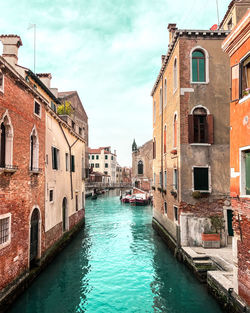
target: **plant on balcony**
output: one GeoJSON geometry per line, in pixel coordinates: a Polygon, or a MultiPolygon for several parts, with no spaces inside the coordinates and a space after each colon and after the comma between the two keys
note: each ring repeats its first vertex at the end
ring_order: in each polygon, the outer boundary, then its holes
{"type": "Polygon", "coordinates": [[[192,193],[192,197],[196,199],[197,199],[201,198],[202,195],[201,195],[200,191],[195,191],[193,192],[192,193]]]}
{"type": "Polygon", "coordinates": [[[245,88],[247,89],[243,90],[243,96],[246,96],[250,94],[250,88],[245,88]]]}
{"type": "Polygon", "coordinates": [[[71,102],[69,101],[65,101],[65,102],[57,107],[57,113],[60,115],[68,115],[70,116],[72,114],[73,110],[71,104],[71,102]]]}

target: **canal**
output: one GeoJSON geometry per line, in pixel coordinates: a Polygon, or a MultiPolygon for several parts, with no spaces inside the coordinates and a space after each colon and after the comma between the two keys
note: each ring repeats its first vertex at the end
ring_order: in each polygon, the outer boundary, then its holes
{"type": "Polygon", "coordinates": [[[207,292],[205,287],[196,280],[183,264],[179,263],[169,251],[161,239],[152,228],[152,210],[151,206],[143,207],[132,207],[126,204],[121,204],[114,190],[108,195],[100,196],[97,201],[86,200],[86,226],[71,243],[46,269],[16,302],[9,312],[14,313],[71,313],[75,312],[98,313],[118,313],[122,312],[141,313],[151,312],[172,313],[216,313],[222,312],[216,302],[207,292]]]}

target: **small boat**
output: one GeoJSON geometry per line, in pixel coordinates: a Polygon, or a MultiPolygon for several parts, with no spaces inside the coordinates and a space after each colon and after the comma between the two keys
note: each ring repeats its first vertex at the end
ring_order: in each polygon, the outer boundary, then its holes
{"type": "Polygon", "coordinates": [[[124,203],[129,203],[131,198],[131,195],[124,195],[126,196],[122,196],[121,201],[124,203]]]}
{"type": "Polygon", "coordinates": [[[132,195],[129,201],[131,205],[136,205],[136,195],[132,195]]]}
{"type": "Polygon", "coordinates": [[[140,193],[132,195],[131,200],[130,198],[130,203],[131,205],[142,206],[147,205],[149,202],[147,196],[145,195],[147,194],[140,193]]]}

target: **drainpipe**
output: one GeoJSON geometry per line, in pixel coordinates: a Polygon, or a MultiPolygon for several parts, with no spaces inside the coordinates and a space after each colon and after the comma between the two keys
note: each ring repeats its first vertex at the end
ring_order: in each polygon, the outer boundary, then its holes
{"type": "Polygon", "coordinates": [[[71,199],[73,199],[73,181],[72,177],[71,164],[71,157],[72,153],[71,155],[72,148],[78,140],[78,138],[74,141],[72,145],[70,145],[63,129],[61,123],[59,123],[60,128],[63,134],[68,146],[69,150],[69,158],[70,168],[69,166],[70,177],[71,193],[71,199]]]}
{"type": "MultiPolygon", "coordinates": [[[[161,79],[162,84],[161,101],[162,105],[161,106],[161,189],[163,190],[163,76],[162,74],[161,79]]],[[[163,191],[162,193],[163,196],[163,191]]]]}

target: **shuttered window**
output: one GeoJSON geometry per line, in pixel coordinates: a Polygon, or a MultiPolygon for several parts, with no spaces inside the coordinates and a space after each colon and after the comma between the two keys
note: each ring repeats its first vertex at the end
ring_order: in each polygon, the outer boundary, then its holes
{"type": "Polygon", "coordinates": [[[193,114],[188,115],[188,133],[189,143],[206,143],[213,144],[214,140],[213,129],[213,115],[209,114],[207,114],[205,109],[199,108],[195,110],[194,110],[193,114]]]}
{"type": "Polygon", "coordinates": [[[239,63],[231,68],[231,101],[235,101],[239,99],[239,63]]]}
{"type": "Polygon", "coordinates": [[[247,151],[245,154],[245,163],[246,161],[245,165],[246,181],[246,195],[250,195],[250,151],[247,151]]]}
{"type": "Polygon", "coordinates": [[[75,156],[73,155],[71,155],[71,172],[75,172],[75,156]]]}
{"type": "Polygon", "coordinates": [[[59,150],[57,148],[53,147],[51,147],[52,151],[52,169],[58,170],[59,168],[59,150]]]}
{"type": "Polygon", "coordinates": [[[207,167],[194,167],[193,170],[193,185],[194,183],[193,189],[196,191],[209,191],[209,168],[207,167]]]}

